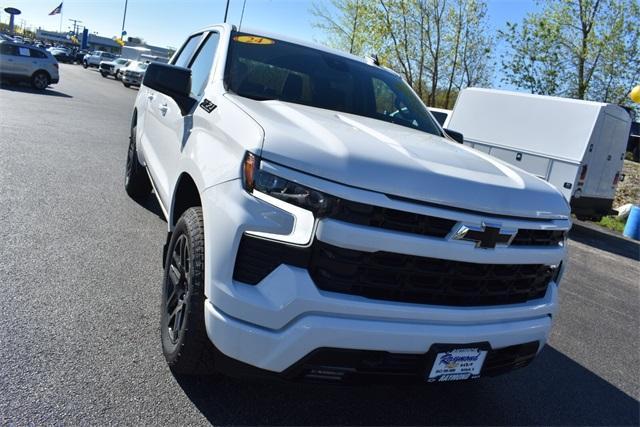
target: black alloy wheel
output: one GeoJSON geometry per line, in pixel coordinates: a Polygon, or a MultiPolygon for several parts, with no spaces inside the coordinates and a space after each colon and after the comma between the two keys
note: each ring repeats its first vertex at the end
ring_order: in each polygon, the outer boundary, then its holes
{"type": "Polygon", "coordinates": [[[32,79],[31,83],[34,88],[38,90],[43,90],[47,88],[50,82],[49,77],[47,73],[43,71],[40,71],[35,73],[32,77],[32,79]]]}
{"type": "Polygon", "coordinates": [[[191,375],[211,374],[215,372],[213,347],[207,335],[204,316],[205,312],[204,277],[204,227],[201,207],[190,208],[180,217],[171,237],[166,257],[161,304],[161,316],[160,327],[163,353],[169,366],[176,374],[191,375]]]}
{"type": "Polygon", "coordinates": [[[168,335],[171,343],[175,345],[178,341],[179,335],[183,330],[187,302],[186,297],[190,287],[191,276],[190,273],[190,264],[191,260],[189,244],[186,234],[182,234],[178,238],[174,245],[173,252],[168,262],[167,280],[165,281],[166,293],[165,315],[167,316],[167,325],[168,335]]]}

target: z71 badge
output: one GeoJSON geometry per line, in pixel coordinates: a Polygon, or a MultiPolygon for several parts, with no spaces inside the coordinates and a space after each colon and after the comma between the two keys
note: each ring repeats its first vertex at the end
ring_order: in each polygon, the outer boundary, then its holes
{"type": "Polygon", "coordinates": [[[202,108],[208,113],[211,113],[217,106],[214,104],[209,100],[205,98],[199,105],[202,108]]]}

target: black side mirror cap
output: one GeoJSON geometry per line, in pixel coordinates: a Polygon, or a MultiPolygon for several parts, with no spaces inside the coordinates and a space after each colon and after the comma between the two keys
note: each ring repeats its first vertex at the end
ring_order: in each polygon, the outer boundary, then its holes
{"type": "Polygon", "coordinates": [[[447,136],[448,136],[455,141],[461,144],[465,143],[464,142],[464,138],[462,133],[452,130],[448,129],[444,129],[445,132],[447,136]]]}
{"type": "Polygon", "coordinates": [[[152,62],[148,66],[144,76],[143,83],[144,86],[164,94],[170,97],[176,102],[180,109],[183,116],[189,113],[196,104],[196,100],[190,97],[191,87],[191,70],[187,68],[161,63],[152,62]]]}

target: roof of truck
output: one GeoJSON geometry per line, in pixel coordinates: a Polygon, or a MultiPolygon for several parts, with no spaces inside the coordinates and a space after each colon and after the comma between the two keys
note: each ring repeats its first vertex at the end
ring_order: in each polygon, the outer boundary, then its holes
{"type": "MultiPolygon", "coordinates": [[[[193,32],[190,34],[195,34],[218,27],[224,27],[230,30],[236,31],[248,34],[256,35],[268,38],[271,38],[286,42],[292,43],[334,54],[366,64],[370,66],[377,67],[375,66],[368,63],[365,58],[332,48],[315,43],[276,33],[271,31],[248,27],[242,27],[240,31],[235,25],[222,23],[220,24],[213,24],[193,32]]],[[[384,67],[378,67],[394,74],[396,73],[384,67]]]]}

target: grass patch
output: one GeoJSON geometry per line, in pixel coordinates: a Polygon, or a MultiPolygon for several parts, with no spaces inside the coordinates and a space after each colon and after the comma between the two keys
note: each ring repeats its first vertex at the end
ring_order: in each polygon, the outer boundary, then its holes
{"type": "Polygon", "coordinates": [[[604,216],[598,224],[606,228],[622,233],[624,229],[626,221],[615,216],[604,216]]]}

